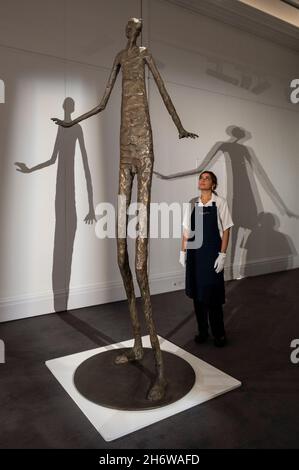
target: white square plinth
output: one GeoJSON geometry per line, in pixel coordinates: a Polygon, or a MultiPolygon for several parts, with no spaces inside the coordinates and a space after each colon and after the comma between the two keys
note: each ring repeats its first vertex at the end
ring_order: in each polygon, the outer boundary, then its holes
{"type": "MultiPolygon", "coordinates": [[[[241,386],[241,382],[203,361],[174,344],[159,336],[160,345],[161,349],[176,354],[188,362],[194,368],[196,379],[194,386],[185,396],[174,403],[154,409],[138,411],[128,411],[116,410],[98,405],[84,398],[77,390],[73,381],[73,376],[78,366],[84,361],[93,355],[113,349],[133,346],[133,339],[86,351],[46,361],[46,365],[89,420],[106,441],[111,441],[188,409],[241,386]]],[[[149,336],[144,336],[142,340],[145,347],[151,347],[149,336]]]]}

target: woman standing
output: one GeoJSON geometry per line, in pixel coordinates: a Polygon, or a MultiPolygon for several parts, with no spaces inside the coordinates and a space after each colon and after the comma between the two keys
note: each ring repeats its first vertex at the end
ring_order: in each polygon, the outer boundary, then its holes
{"type": "Polygon", "coordinates": [[[226,336],[224,327],[222,306],[225,302],[224,268],[227,246],[228,246],[230,229],[234,224],[231,218],[226,199],[217,195],[215,190],[217,186],[217,176],[211,171],[204,171],[199,174],[198,187],[201,195],[191,199],[184,215],[182,245],[180,255],[180,263],[186,267],[186,279],[185,291],[187,296],[193,298],[194,308],[198,325],[199,334],[195,336],[195,341],[201,343],[205,342],[209,335],[209,323],[214,339],[214,344],[219,347],[224,346],[226,342],[226,336]],[[202,242],[193,245],[194,238],[202,242]]]}

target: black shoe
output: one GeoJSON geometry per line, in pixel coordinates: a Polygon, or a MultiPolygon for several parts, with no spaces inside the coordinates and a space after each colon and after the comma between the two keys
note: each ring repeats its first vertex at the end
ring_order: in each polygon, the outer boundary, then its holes
{"type": "Polygon", "coordinates": [[[219,336],[219,338],[215,337],[214,340],[214,345],[217,347],[222,347],[226,345],[227,341],[227,339],[225,335],[224,336],[220,338],[219,336]]]}
{"type": "Polygon", "coordinates": [[[209,335],[208,333],[200,333],[194,337],[194,341],[201,344],[205,342],[208,339],[209,335]]]}

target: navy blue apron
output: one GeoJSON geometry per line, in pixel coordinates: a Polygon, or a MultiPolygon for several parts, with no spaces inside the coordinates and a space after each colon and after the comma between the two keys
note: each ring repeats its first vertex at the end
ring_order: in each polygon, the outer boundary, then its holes
{"type": "Polygon", "coordinates": [[[221,237],[219,231],[217,217],[217,208],[215,200],[210,206],[200,206],[196,203],[192,211],[190,223],[192,232],[196,234],[195,221],[195,211],[199,211],[199,216],[202,216],[202,229],[203,233],[202,244],[200,248],[188,249],[188,243],[194,239],[194,236],[187,239],[185,291],[186,295],[208,304],[224,304],[225,302],[224,272],[216,273],[214,266],[216,258],[221,250],[221,237]]]}

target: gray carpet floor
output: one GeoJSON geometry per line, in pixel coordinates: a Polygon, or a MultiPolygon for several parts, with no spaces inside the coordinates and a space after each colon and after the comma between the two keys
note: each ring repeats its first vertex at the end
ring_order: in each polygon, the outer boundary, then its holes
{"type": "MultiPolygon", "coordinates": [[[[108,449],[159,449],[262,448],[299,448],[298,428],[299,424],[299,365],[290,363],[291,340],[299,337],[299,269],[226,282],[227,301],[224,306],[225,324],[229,342],[225,348],[215,348],[212,340],[202,345],[196,344],[193,339],[196,332],[196,322],[192,301],[185,295],[184,290],[152,296],[153,312],[159,335],[164,337],[223,371],[242,381],[242,387],[110,443],[105,442],[76,405],[69,397],[44,364],[46,360],[125,340],[132,337],[126,300],[118,302],[0,324],[0,336],[6,343],[6,363],[0,365],[0,448],[73,448],[108,449]]],[[[147,332],[143,321],[143,335],[147,332]]],[[[140,310],[141,303],[138,297],[137,303],[140,310]]]]}

